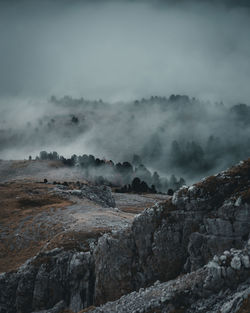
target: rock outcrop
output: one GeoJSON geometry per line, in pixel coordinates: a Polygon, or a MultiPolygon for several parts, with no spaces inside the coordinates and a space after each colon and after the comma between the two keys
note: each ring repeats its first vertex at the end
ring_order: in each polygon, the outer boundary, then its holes
{"type": "Polygon", "coordinates": [[[63,251],[58,248],[46,253],[41,253],[27,262],[16,272],[5,273],[0,276],[0,313],[28,312],[37,311],[44,309],[48,309],[56,305],[65,308],[66,304],[68,308],[74,312],[78,312],[79,310],[92,304],[93,303],[94,285],[93,286],[94,279],[93,262],[91,252],[79,252],[63,251]]]}
{"type": "Polygon", "coordinates": [[[66,251],[58,249],[40,254],[27,262],[16,272],[7,273],[0,275],[0,313],[27,313],[45,310],[56,313],[64,307],[76,312],[85,307],[103,304],[110,301],[118,300],[96,309],[96,312],[158,312],[173,312],[176,307],[177,312],[238,312],[230,309],[229,298],[234,308],[249,302],[249,247],[247,243],[250,232],[250,159],[224,172],[208,178],[190,187],[185,187],[176,192],[169,200],[146,210],[135,218],[130,228],[104,235],[86,252],[72,250],[66,251]],[[175,280],[180,274],[184,275],[175,280]],[[163,282],[152,285],[157,281],[163,282]]]}
{"type": "Polygon", "coordinates": [[[96,280],[95,297],[98,304],[118,298],[128,291],[136,290],[141,287],[148,286],[157,280],[166,281],[175,277],[182,272],[194,271],[207,263],[213,256],[233,247],[242,248],[248,238],[250,231],[250,161],[247,161],[229,170],[208,178],[201,182],[190,187],[185,187],[176,192],[171,201],[156,206],[146,210],[134,220],[130,231],[124,231],[116,236],[105,236],[101,238],[95,251],[96,280]]]}
{"type": "Polygon", "coordinates": [[[218,312],[223,313],[250,312],[250,265],[249,261],[250,253],[250,239],[245,248],[241,250],[232,249],[229,251],[225,251],[221,256],[216,256],[205,266],[195,271],[182,276],[174,280],[163,283],[157,282],[150,287],[145,289],[141,288],[138,292],[133,292],[120,298],[120,299],[106,304],[98,308],[88,311],[92,313],[111,313],[115,312],[130,313],[146,313],[159,312],[168,313],[175,312],[198,313],[218,312]]]}
{"type": "Polygon", "coordinates": [[[57,192],[65,196],[71,195],[76,196],[80,198],[86,198],[104,207],[115,207],[115,201],[113,197],[111,192],[111,188],[107,186],[101,186],[85,184],[80,184],[78,189],[69,189],[62,185],[58,185],[55,189],[57,192]]]}

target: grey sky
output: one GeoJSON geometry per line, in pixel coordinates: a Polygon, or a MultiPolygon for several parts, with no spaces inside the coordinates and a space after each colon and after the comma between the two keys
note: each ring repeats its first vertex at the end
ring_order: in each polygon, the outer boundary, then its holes
{"type": "Polygon", "coordinates": [[[168,95],[172,93],[183,93],[203,98],[239,102],[249,102],[250,54],[250,15],[247,1],[237,1],[237,7],[234,1],[80,1],[54,1],[0,1],[0,97],[47,97],[53,94],[60,96],[66,94],[91,98],[102,98],[114,101],[154,95],[168,95]]]}

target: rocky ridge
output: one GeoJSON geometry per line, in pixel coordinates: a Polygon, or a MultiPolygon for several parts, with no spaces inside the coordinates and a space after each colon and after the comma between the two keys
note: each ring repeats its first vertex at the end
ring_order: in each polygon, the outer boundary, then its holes
{"type": "Polygon", "coordinates": [[[237,308],[249,304],[249,246],[248,242],[250,230],[250,159],[218,175],[209,177],[199,183],[189,187],[185,187],[176,192],[171,199],[146,210],[135,218],[131,227],[104,235],[89,245],[89,251],[82,251],[57,249],[41,253],[27,262],[16,272],[5,273],[0,276],[0,313],[25,313],[41,311],[55,313],[67,308],[75,313],[93,304],[97,306],[106,303],[103,307],[97,308],[95,312],[158,312],[175,312],[204,312],[220,312],[240,312],[237,308]],[[164,282],[153,285],[157,281],[164,282]]]}
{"type": "Polygon", "coordinates": [[[240,312],[240,309],[248,308],[248,313],[250,309],[250,264],[249,260],[250,252],[250,239],[245,248],[241,250],[231,249],[230,251],[226,250],[221,256],[214,256],[213,260],[203,267],[193,272],[164,283],[157,281],[150,287],[146,288],[142,288],[137,292],[133,292],[120,298],[119,300],[108,303],[98,308],[88,311],[94,313],[116,312],[127,313],[131,312],[135,313],[160,312],[166,313],[175,312],[199,313],[214,312],[226,313],[231,312],[240,312]]]}
{"type": "Polygon", "coordinates": [[[85,198],[90,200],[104,207],[115,207],[115,201],[113,197],[112,198],[111,188],[107,186],[99,186],[84,184],[80,184],[76,187],[80,187],[77,189],[70,189],[64,188],[66,187],[62,185],[58,185],[55,189],[55,191],[61,195],[67,196],[72,195],[81,198],[85,198]]]}

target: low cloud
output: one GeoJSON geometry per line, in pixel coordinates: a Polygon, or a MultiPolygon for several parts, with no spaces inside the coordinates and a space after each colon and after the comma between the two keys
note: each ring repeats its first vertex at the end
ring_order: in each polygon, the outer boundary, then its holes
{"type": "Polygon", "coordinates": [[[154,95],[169,95],[173,93],[189,94],[199,97],[230,101],[248,101],[249,95],[250,57],[249,30],[250,23],[249,10],[243,0],[235,6],[233,1],[218,2],[212,1],[135,1],[1,1],[0,17],[1,46],[0,53],[0,95],[22,97],[46,97],[52,94],[60,95],[69,94],[77,97],[81,96],[94,99],[103,98],[110,101],[127,100],[154,95]]]}

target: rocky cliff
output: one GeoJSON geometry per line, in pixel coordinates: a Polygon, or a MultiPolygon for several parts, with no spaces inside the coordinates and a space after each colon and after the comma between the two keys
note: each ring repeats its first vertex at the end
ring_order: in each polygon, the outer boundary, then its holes
{"type": "Polygon", "coordinates": [[[239,250],[233,249],[226,251],[220,256],[216,256],[205,266],[195,271],[179,277],[177,279],[162,283],[157,281],[151,286],[147,288],[142,288],[137,292],[133,292],[120,298],[120,299],[113,302],[109,302],[103,306],[87,311],[94,313],[116,312],[131,313],[150,313],[154,312],[173,313],[175,312],[198,313],[218,312],[223,313],[250,312],[250,264],[249,260],[250,252],[250,240],[243,250],[239,250]]]}
{"type": "Polygon", "coordinates": [[[250,159],[234,167],[191,186],[180,189],[167,201],[146,210],[135,218],[131,227],[102,236],[97,240],[90,240],[89,251],[75,249],[46,251],[27,261],[18,271],[0,274],[0,313],[61,312],[66,308],[74,312],[93,305],[106,305],[96,308],[96,312],[175,312],[213,312],[244,312],[244,306],[249,306],[249,247],[248,242],[250,230],[250,159]]]}

